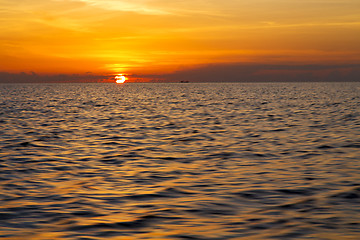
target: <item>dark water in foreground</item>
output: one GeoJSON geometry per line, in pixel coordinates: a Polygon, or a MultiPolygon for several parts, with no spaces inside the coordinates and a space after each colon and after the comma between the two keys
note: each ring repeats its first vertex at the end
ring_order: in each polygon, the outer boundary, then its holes
{"type": "Polygon", "coordinates": [[[187,239],[225,240],[230,239],[360,239],[360,83],[313,83],[239,84],[56,84],[0,85],[0,198],[0,239],[7,239],[187,239]]]}

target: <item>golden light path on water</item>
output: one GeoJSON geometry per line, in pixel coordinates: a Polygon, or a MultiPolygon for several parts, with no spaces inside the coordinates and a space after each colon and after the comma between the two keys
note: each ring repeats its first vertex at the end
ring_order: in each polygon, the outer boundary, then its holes
{"type": "Polygon", "coordinates": [[[126,77],[121,74],[120,74],[116,76],[115,75],[116,83],[119,83],[120,84],[125,82],[126,81],[126,77]]]}

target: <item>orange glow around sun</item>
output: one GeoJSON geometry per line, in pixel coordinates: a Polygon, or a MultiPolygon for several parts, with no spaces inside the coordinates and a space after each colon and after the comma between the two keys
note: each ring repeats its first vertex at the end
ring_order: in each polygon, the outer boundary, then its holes
{"type": "MultiPolygon", "coordinates": [[[[68,81],[72,81],[126,83],[135,82],[180,81],[187,75],[193,75],[209,66],[210,71],[223,71],[224,66],[229,66],[247,64],[260,66],[263,76],[273,77],[281,73],[270,71],[274,65],[280,65],[280,70],[299,69],[294,76],[301,80],[300,74],[311,74],[310,65],[317,65],[322,70],[325,66],[329,69],[349,69],[345,75],[357,74],[360,61],[360,27],[359,0],[341,0],[321,1],[317,0],[299,1],[269,0],[239,1],[231,0],[227,1],[215,0],[208,1],[128,0],[62,0],[40,0],[22,1],[21,7],[12,0],[0,0],[0,82],[7,81],[12,82],[15,77],[21,81],[68,81]]],[[[224,74],[235,79],[246,79],[240,69],[224,74]]],[[[199,78],[199,81],[207,81],[207,77],[199,78]]],[[[212,77],[217,74],[207,73],[212,77]]],[[[256,77],[260,75],[254,70],[256,77]]]]}
{"type": "Polygon", "coordinates": [[[121,74],[120,74],[116,76],[115,77],[116,83],[124,83],[126,81],[126,77],[121,74]]]}

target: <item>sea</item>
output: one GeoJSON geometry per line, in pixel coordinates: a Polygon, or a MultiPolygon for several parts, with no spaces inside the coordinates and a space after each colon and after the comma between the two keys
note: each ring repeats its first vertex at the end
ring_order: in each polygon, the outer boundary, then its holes
{"type": "Polygon", "coordinates": [[[285,239],[360,240],[360,82],[332,83],[126,83],[0,84],[0,238],[6,240],[48,240],[63,239],[86,240],[106,239],[115,240],[234,240],[285,239]]]}

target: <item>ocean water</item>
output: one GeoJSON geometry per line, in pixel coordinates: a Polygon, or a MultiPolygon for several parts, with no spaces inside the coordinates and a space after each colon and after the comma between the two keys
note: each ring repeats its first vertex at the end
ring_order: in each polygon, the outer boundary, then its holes
{"type": "Polygon", "coordinates": [[[130,240],[137,239],[204,239],[208,240],[251,239],[360,239],[360,83],[191,83],[153,84],[127,83],[122,85],[108,84],[0,84],[0,239],[77,239],[81,240],[106,239],[130,240]]]}

